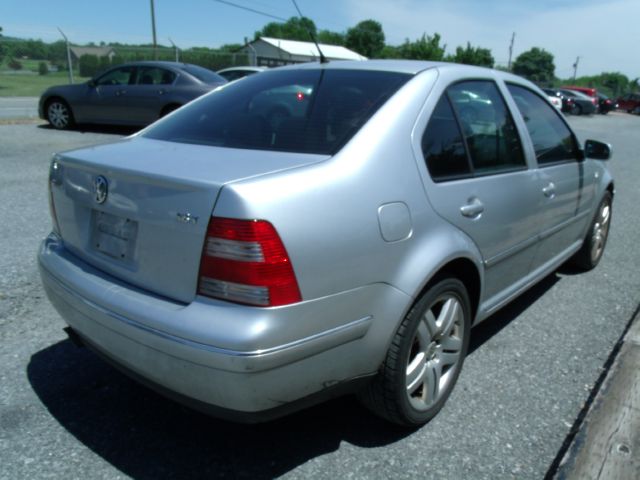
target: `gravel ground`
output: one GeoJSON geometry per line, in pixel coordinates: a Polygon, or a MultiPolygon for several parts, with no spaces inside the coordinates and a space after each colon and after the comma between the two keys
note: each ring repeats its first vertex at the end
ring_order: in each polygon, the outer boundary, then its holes
{"type": "Polygon", "coordinates": [[[602,370],[602,366],[640,301],[640,264],[637,245],[640,232],[636,206],[640,203],[640,164],[635,143],[640,117],[616,114],[569,119],[582,138],[596,138],[613,143],[615,154],[610,166],[617,180],[612,229],[605,256],[597,269],[584,275],[565,270],[549,277],[473,331],[472,349],[455,390],[443,411],[425,427],[412,431],[395,430],[361,409],[352,398],[339,399],[265,425],[243,426],[212,419],[184,408],[132,382],[86,350],[74,347],[61,331],[64,324],[43,295],[34,259],[39,242],[50,230],[46,191],[47,166],[51,152],[117,140],[124,132],[103,130],[58,132],[36,124],[0,126],[0,371],[0,479],[89,478],[272,478],[364,478],[539,479],[545,476],[602,370]]]}

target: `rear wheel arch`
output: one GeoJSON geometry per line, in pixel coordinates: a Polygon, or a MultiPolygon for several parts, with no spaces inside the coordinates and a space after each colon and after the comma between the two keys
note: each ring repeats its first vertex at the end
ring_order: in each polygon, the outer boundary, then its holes
{"type": "Polygon", "coordinates": [[[426,283],[416,298],[420,297],[433,285],[445,278],[455,278],[461,281],[465,287],[468,293],[471,306],[471,319],[475,319],[480,302],[481,286],[481,278],[480,273],[475,263],[471,260],[465,257],[461,257],[450,261],[441,267],[426,283]]]}

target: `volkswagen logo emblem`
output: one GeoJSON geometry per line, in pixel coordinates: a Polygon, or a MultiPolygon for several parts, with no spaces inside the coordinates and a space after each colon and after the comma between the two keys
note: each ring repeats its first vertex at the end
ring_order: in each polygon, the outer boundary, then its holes
{"type": "Polygon", "coordinates": [[[101,204],[105,202],[107,198],[108,192],[108,182],[106,178],[102,176],[97,176],[94,181],[94,198],[97,204],[101,204]]]}

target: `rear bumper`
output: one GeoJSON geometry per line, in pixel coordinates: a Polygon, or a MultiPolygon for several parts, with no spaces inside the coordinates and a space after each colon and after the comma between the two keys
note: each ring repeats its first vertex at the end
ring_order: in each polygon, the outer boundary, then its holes
{"type": "Polygon", "coordinates": [[[90,345],[131,374],[181,400],[191,400],[196,407],[210,406],[213,413],[233,419],[237,416],[224,414],[226,410],[248,414],[257,419],[260,412],[268,412],[357,378],[375,373],[383,358],[390,338],[411,298],[394,288],[380,283],[290,306],[265,309],[241,306],[198,297],[188,305],[178,304],[124,284],[94,269],[69,253],[54,235],[43,241],[38,257],[42,281],[49,298],[66,322],[90,345]]]}

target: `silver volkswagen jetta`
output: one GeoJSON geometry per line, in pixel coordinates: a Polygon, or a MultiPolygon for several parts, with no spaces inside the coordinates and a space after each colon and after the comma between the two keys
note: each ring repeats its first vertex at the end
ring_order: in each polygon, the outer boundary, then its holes
{"type": "Polygon", "coordinates": [[[249,77],[214,91],[131,137],[113,144],[56,154],[51,162],[49,186],[53,231],[43,242],[38,257],[43,284],[51,301],[70,327],[70,334],[143,382],[179,400],[225,418],[253,421],[268,419],[339,393],[357,392],[365,405],[392,422],[404,425],[422,425],[441,409],[458,378],[472,333],[471,328],[568,260],[587,270],[601,259],[609,228],[614,185],[603,161],[610,157],[609,145],[589,139],[583,148],[563,118],[537,87],[521,78],[493,70],[451,64],[405,61],[369,61],[295,65],[249,77]]]}

